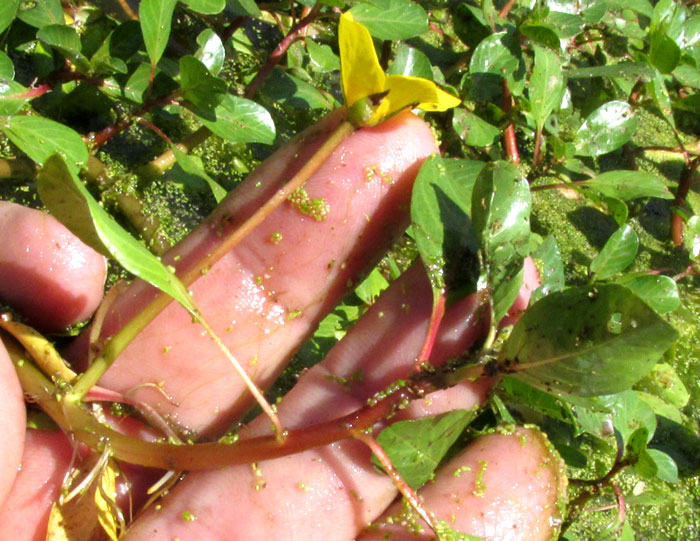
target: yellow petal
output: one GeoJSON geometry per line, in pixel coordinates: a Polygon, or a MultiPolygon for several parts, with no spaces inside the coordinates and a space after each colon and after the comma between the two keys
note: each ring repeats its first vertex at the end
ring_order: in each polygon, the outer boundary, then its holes
{"type": "Polygon", "coordinates": [[[339,42],[342,82],[346,104],[349,108],[358,100],[367,96],[383,91],[386,77],[379,63],[371,36],[367,28],[356,22],[350,13],[345,13],[340,17],[339,30],[339,42]]]}
{"type": "Polygon", "coordinates": [[[443,111],[456,106],[460,103],[460,99],[442,90],[432,81],[422,78],[409,76],[391,75],[386,78],[386,88],[389,93],[380,107],[385,105],[387,101],[386,114],[390,115],[406,107],[416,107],[426,111],[443,111]]]}

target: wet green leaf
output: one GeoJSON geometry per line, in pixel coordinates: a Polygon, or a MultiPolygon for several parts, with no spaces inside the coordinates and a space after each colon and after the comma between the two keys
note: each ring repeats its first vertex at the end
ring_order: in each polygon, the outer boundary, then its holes
{"type": "Polygon", "coordinates": [[[527,181],[515,166],[506,162],[500,161],[486,165],[477,179],[472,194],[471,214],[473,226],[481,248],[488,278],[494,300],[494,321],[500,321],[510,307],[517,293],[522,280],[523,260],[530,250],[530,229],[531,195],[527,181]]]}
{"type": "Polygon", "coordinates": [[[557,54],[548,49],[535,46],[534,51],[535,55],[534,66],[530,80],[530,84],[528,89],[530,102],[532,107],[532,113],[539,130],[543,127],[545,122],[551,113],[558,110],[561,104],[565,88],[564,80],[562,76],[562,66],[557,54]]]}
{"type": "Polygon", "coordinates": [[[376,439],[385,451],[398,471],[407,483],[414,489],[418,489],[426,482],[431,479],[441,460],[473,418],[473,413],[465,410],[455,410],[445,414],[414,420],[397,422],[382,431],[376,439]]]}
{"type": "Polygon", "coordinates": [[[65,125],[43,117],[35,116],[14,116],[7,118],[3,130],[11,141],[34,161],[39,164],[43,164],[52,155],[57,153],[63,156],[73,171],[77,172],[88,160],[88,150],[80,135],[75,131],[65,125]]]}
{"type": "Polygon", "coordinates": [[[661,178],[654,174],[642,171],[616,170],[603,173],[592,179],[586,181],[584,185],[608,197],[629,200],[644,197],[654,197],[672,200],[673,196],[661,178]]]}
{"type": "Polygon", "coordinates": [[[317,70],[324,73],[340,69],[340,59],[332,50],[328,45],[322,44],[317,44],[314,40],[306,39],[306,45],[312,67],[317,70]]]}
{"type": "Polygon", "coordinates": [[[469,71],[473,78],[472,89],[475,98],[487,100],[501,94],[504,77],[508,81],[511,92],[517,95],[524,85],[516,84],[516,80],[524,82],[521,63],[520,52],[515,47],[513,36],[504,31],[492,35],[481,41],[474,51],[470,62],[469,71]]]}
{"type": "Polygon", "coordinates": [[[658,313],[662,315],[675,311],[681,305],[677,284],[671,277],[655,274],[648,274],[640,276],[631,277],[618,281],[631,290],[647,303],[658,313]]]}
{"type": "Polygon", "coordinates": [[[0,80],[8,81],[13,80],[15,76],[15,72],[14,65],[12,61],[8,55],[1,51],[0,52],[0,80]]]}
{"type": "Polygon", "coordinates": [[[686,387],[673,366],[667,363],[658,363],[654,367],[649,375],[640,384],[640,388],[649,392],[677,408],[684,408],[688,403],[690,399],[690,395],[686,387]]]}
{"type": "Polygon", "coordinates": [[[654,70],[648,64],[641,62],[631,62],[627,61],[616,64],[609,64],[601,66],[597,66],[568,69],[565,72],[566,77],[570,79],[579,78],[608,77],[614,78],[619,77],[632,79],[636,79],[640,77],[647,79],[651,78],[654,70]]]}
{"type": "Polygon", "coordinates": [[[671,483],[679,483],[678,471],[678,467],[673,459],[668,454],[656,449],[648,449],[647,452],[648,456],[652,459],[657,469],[656,476],[657,477],[662,480],[671,483]]]}
{"type": "Polygon", "coordinates": [[[591,263],[590,270],[596,280],[605,280],[625,270],[632,262],[635,258],[639,249],[639,239],[637,234],[631,226],[627,225],[613,233],[601,250],[591,263]]]}
{"type": "Polygon", "coordinates": [[[402,44],[397,51],[393,62],[385,72],[389,75],[400,75],[420,77],[430,80],[434,80],[430,61],[427,56],[417,49],[406,44],[402,44]]]}
{"type": "Polygon", "coordinates": [[[261,15],[261,12],[254,0],[226,0],[227,7],[234,15],[243,16],[248,16],[257,17],[261,15]]]}
{"type": "Polygon", "coordinates": [[[194,56],[207,68],[212,75],[217,76],[221,70],[223,66],[225,58],[225,53],[224,46],[219,36],[212,29],[206,29],[199,34],[197,38],[197,43],[199,47],[194,56]]]}
{"type": "Polygon", "coordinates": [[[640,397],[636,391],[628,390],[616,394],[599,397],[600,402],[610,409],[614,428],[619,432],[623,445],[627,446],[630,441],[638,430],[643,429],[637,436],[641,441],[640,448],[644,448],[652,438],[656,430],[657,422],[654,412],[640,397]]]}
{"type": "Polygon", "coordinates": [[[124,230],[94,199],[60,155],[54,154],[46,160],[44,166],[37,177],[37,184],[42,201],[57,219],[65,225],[84,242],[104,254],[112,257],[128,271],[174,298],[192,314],[196,313],[190,294],[171,270],[170,270],[141,243],[124,230]]]}
{"type": "Polygon", "coordinates": [[[467,145],[480,147],[493,145],[501,136],[501,132],[497,127],[490,124],[482,119],[478,116],[462,108],[458,108],[454,110],[452,124],[455,131],[464,142],[467,145]]]}
{"type": "Polygon", "coordinates": [[[687,222],[686,227],[686,231],[684,235],[684,244],[689,253],[690,257],[694,260],[697,260],[700,255],[700,217],[696,215],[691,217],[687,222]]]}
{"type": "Polygon", "coordinates": [[[415,181],[411,203],[411,217],[413,234],[422,260],[428,274],[435,297],[444,293],[446,288],[465,286],[469,292],[475,290],[478,261],[476,257],[478,246],[468,215],[470,203],[469,194],[470,187],[454,181],[454,177],[448,175],[443,159],[438,155],[433,155],[424,162],[415,181]]]}
{"type": "Polygon", "coordinates": [[[533,303],[552,292],[561,291],[565,285],[565,278],[562,258],[556,240],[553,236],[548,236],[540,245],[532,256],[535,261],[538,270],[540,282],[540,286],[533,292],[530,303],[533,303]]]}
{"type": "Polygon", "coordinates": [[[152,67],[158,63],[164,52],[170,36],[172,18],[177,0],[142,0],[139,6],[139,19],[145,45],[152,67]]]}
{"type": "Polygon", "coordinates": [[[575,287],[548,295],[529,308],[518,321],[504,347],[501,358],[515,362],[516,376],[535,386],[545,390],[583,396],[605,395],[628,389],[648,373],[655,363],[678,337],[678,333],[657,314],[628,289],[616,284],[598,286],[575,287]]]}
{"type": "Polygon", "coordinates": [[[364,3],[356,5],[350,10],[356,21],[366,26],[374,37],[383,40],[401,40],[414,37],[428,31],[428,19],[427,14],[421,6],[409,0],[373,0],[372,3],[364,3]]]}
{"type": "Polygon", "coordinates": [[[306,109],[327,109],[331,108],[332,102],[315,87],[307,82],[287,73],[280,69],[275,69],[270,76],[263,87],[263,92],[272,99],[291,106],[306,109]]]}
{"type": "Polygon", "coordinates": [[[596,156],[610,152],[619,148],[629,140],[637,127],[637,119],[629,103],[618,101],[612,101],[605,104],[591,113],[578,131],[574,141],[578,155],[589,156],[596,156]]]}
{"type": "Polygon", "coordinates": [[[210,121],[203,118],[202,122],[214,133],[228,140],[240,142],[254,142],[268,144],[273,144],[275,137],[275,128],[274,123],[268,111],[263,107],[253,101],[227,94],[215,109],[216,121],[210,121]]]}
{"type": "Polygon", "coordinates": [[[506,399],[518,403],[527,405],[527,407],[554,419],[576,425],[576,420],[569,404],[563,399],[532,386],[522,380],[512,376],[506,376],[500,383],[498,392],[506,399]]]}
{"type": "Polygon", "coordinates": [[[569,39],[581,33],[584,28],[584,20],[579,16],[574,14],[551,10],[547,17],[547,21],[552,24],[553,29],[556,31],[560,39],[569,39]]]}
{"type": "Polygon", "coordinates": [[[355,293],[366,305],[372,305],[383,291],[389,286],[389,282],[384,277],[377,267],[370,272],[370,273],[355,289],[355,293]]]}
{"type": "MultiPolygon", "coordinates": [[[[519,27],[519,32],[534,42],[553,50],[559,50],[560,46],[559,36],[552,25],[545,23],[538,24],[524,24],[519,27]]],[[[535,61],[535,68],[537,65],[537,61],[535,61]]]]}
{"type": "MultiPolygon", "coordinates": [[[[127,80],[124,86],[124,97],[137,103],[142,103],[146,92],[150,83],[151,67],[147,64],[140,64],[127,80]]],[[[157,68],[155,74],[159,74],[157,68]]]]}

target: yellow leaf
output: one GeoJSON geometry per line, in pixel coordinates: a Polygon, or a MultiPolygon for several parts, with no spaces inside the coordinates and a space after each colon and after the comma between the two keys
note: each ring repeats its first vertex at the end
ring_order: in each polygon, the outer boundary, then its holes
{"type": "Polygon", "coordinates": [[[116,480],[117,474],[115,461],[110,459],[104,468],[101,475],[94,494],[94,499],[97,510],[97,518],[104,531],[112,541],[118,541],[119,537],[119,533],[122,525],[119,520],[119,510],[116,503],[116,480]]]}

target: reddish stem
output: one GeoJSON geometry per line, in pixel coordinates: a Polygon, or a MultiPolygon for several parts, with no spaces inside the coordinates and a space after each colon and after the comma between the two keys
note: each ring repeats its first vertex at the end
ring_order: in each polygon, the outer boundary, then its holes
{"type": "MultiPolygon", "coordinates": [[[[674,207],[679,208],[684,205],[690,188],[694,181],[694,176],[697,169],[700,164],[700,155],[687,164],[683,170],[676,193],[674,201],[674,207]]],[[[678,246],[683,245],[683,220],[680,214],[675,210],[671,215],[671,222],[670,226],[671,232],[671,238],[674,244],[678,246]]]]}
{"type": "Polygon", "coordinates": [[[535,144],[532,167],[535,169],[539,163],[541,156],[542,131],[542,127],[538,127],[536,133],[535,144]]]}
{"type": "Polygon", "coordinates": [[[432,312],[428,328],[423,346],[416,360],[415,369],[419,373],[422,369],[424,363],[429,361],[437,336],[439,328],[445,313],[446,296],[443,291],[433,304],[432,312]]]}
{"type": "Polygon", "coordinates": [[[501,10],[498,14],[500,18],[506,18],[510,11],[514,6],[515,5],[517,0],[508,0],[508,1],[501,10]]]}
{"type": "MultiPolygon", "coordinates": [[[[519,152],[517,146],[514,123],[509,123],[504,132],[504,144],[507,156],[512,163],[516,165],[520,163],[519,152]]],[[[512,111],[513,103],[513,99],[506,80],[503,81],[503,109],[508,116],[512,111]]]]}
{"type": "Polygon", "coordinates": [[[321,3],[317,2],[307,16],[294,25],[287,35],[277,46],[269,56],[266,63],[258,72],[248,86],[245,93],[245,98],[251,98],[257,93],[272,70],[281,60],[293,43],[302,38],[302,34],[308,25],[314,21],[320,12],[321,7],[321,3]]]}
{"type": "Polygon", "coordinates": [[[51,86],[47,84],[43,84],[31,89],[24,93],[12,96],[6,97],[9,99],[30,99],[38,97],[46,93],[51,90],[51,86]]]}

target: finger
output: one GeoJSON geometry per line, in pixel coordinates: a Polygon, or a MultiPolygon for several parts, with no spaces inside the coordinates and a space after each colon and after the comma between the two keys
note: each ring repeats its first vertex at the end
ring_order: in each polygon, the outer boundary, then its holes
{"type": "MultiPolygon", "coordinates": [[[[350,281],[383,251],[406,223],[412,181],[422,160],[437,148],[429,128],[421,119],[405,113],[375,128],[360,130],[339,146],[304,186],[310,198],[322,198],[329,206],[328,216],[319,221],[302,213],[288,202],[279,207],[261,225],[192,285],[191,290],[204,316],[242,364],[263,388],[273,381],[291,353],[306,339],[321,317],[347,293],[350,281]]],[[[142,384],[161,382],[172,400],[167,402],[159,392],[145,386],[135,393],[135,398],[149,404],[194,433],[221,431],[248,408],[250,401],[232,367],[184,310],[172,304],[139,334],[102,379],[101,385],[123,392],[142,384]]],[[[319,142],[311,136],[271,157],[235,194],[206,223],[176,247],[167,260],[186,267],[221,240],[221,231],[259,205],[275,185],[287,180],[291,173],[319,142]]],[[[110,334],[140,306],[149,288],[138,282],[118,299],[105,324],[105,333],[110,334]]]]}
{"type": "MultiPolygon", "coordinates": [[[[192,473],[165,498],[157,510],[151,509],[129,530],[128,539],[168,538],[193,539],[269,539],[284,531],[286,539],[318,538],[351,539],[385,509],[397,494],[389,477],[377,472],[372,465],[368,449],[358,441],[345,440],[329,446],[254,465],[236,466],[217,471],[192,473]],[[183,512],[197,520],[182,521],[183,512]]],[[[335,418],[363,406],[370,395],[410,372],[425,335],[430,315],[431,289],[422,269],[416,266],[394,283],[329,354],[327,359],[304,374],[279,406],[279,414],[286,426],[294,428],[335,418]]],[[[455,304],[448,310],[430,362],[437,364],[464,351],[481,333],[478,327],[479,313],[474,298],[467,298],[455,304]]],[[[488,392],[488,382],[459,386],[440,396],[426,398],[418,409],[430,412],[458,407],[470,409],[483,400],[488,392]]],[[[261,418],[240,434],[243,438],[269,432],[268,422],[261,418]]]]}
{"type": "MultiPolygon", "coordinates": [[[[478,438],[439,471],[438,475],[420,491],[424,506],[455,531],[487,539],[525,539],[534,541],[552,539],[561,521],[561,506],[564,501],[567,480],[563,461],[552,449],[545,435],[533,428],[510,428],[478,438]]],[[[394,541],[435,539],[435,534],[420,518],[400,502],[393,504],[357,541],[369,541],[390,539],[394,541]]]]}
{"type": "Polygon", "coordinates": [[[0,538],[5,539],[12,539],[17,541],[42,540],[46,539],[46,528],[52,503],[58,498],[63,479],[70,466],[72,454],[72,445],[61,431],[50,431],[29,429],[26,435],[26,441],[21,460],[22,467],[8,496],[4,506],[0,508],[0,538]]]}
{"type": "Polygon", "coordinates": [[[1,509],[14,481],[19,468],[24,444],[24,437],[26,421],[26,417],[23,394],[15,373],[14,367],[4,346],[0,339],[0,433],[3,437],[0,446],[0,505],[1,509]]]}
{"type": "Polygon", "coordinates": [[[106,261],[102,256],[84,244],[56,219],[42,212],[5,201],[0,201],[0,230],[4,236],[0,246],[0,297],[43,331],[58,331],[85,320],[92,315],[102,298],[106,272],[106,261]]]}

